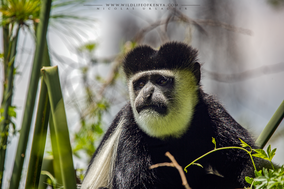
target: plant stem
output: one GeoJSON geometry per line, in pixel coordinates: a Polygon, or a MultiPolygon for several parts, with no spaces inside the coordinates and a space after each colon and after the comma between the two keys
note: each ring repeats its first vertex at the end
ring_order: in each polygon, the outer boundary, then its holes
{"type": "Polygon", "coordinates": [[[272,162],[270,160],[271,165],[273,170],[275,170],[275,168],[272,162]]]}
{"type": "Polygon", "coordinates": [[[18,39],[19,29],[20,31],[20,26],[18,26],[16,32],[15,36],[13,38],[10,42],[10,46],[9,51],[10,53],[7,54],[6,60],[3,62],[7,61],[8,78],[5,78],[5,82],[7,82],[7,86],[3,88],[5,89],[3,96],[3,100],[1,106],[4,110],[3,115],[4,118],[0,124],[0,189],[2,188],[5,162],[7,143],[9,133],[10,117],[8,111],[9,113],[9,107],[11,107],[12,103],[13,90],[14,80],[14,64],[15,60],[17,43],[18,39]]]}
{"type": "Polygon", "coordinates": [[[225,147],[214,149],[199,157],[193,161],[184,168],[184,170],[187,174],[187,168],[193,164],[197,161],[210,154],[217,151],[224,150],[235,149],[239,149],[247,152],[249,155],[251,159],[254,169],[257,171],[256,166],[254,162],[253,158],[250,151],[249,151],[244,148],[240,147],[231,146],[229,147],[225,147]]]}

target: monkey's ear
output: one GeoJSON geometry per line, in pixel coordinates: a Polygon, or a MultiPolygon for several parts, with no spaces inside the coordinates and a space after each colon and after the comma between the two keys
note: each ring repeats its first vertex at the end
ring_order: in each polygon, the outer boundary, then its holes
{"type": "Polygon", "coordinates": [[[194,63],[193,72],[197,80],[197,84],[199,84],[201,78],[201,74],[200,67],[201,67],[199,63],[197,62],[194,63]]]}

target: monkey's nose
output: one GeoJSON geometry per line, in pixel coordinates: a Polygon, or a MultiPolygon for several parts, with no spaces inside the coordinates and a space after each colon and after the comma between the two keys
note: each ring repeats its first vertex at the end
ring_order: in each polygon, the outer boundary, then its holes
{"type": "Polygon", "coordinates": [[[147,99],[151,98],[151,97],[154,92],[154,87],[150,85],[146,85],[144,88],[143,93],[143,97],[147,99]]]}

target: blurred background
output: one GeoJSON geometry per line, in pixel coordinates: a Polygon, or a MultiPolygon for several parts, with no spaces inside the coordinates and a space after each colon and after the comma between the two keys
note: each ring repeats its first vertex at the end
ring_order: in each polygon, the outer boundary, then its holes
{"type": "MultiPolygon", "coordinates": [[[[199,51],[199,61],[202,65],[202,76],[201,83],[204,91],[215,96],[227,110],[241,125],[249,130],[255,138],[260,134],[284,98],[284,0],[278,0],[225,0],[149,1],[130,1],[126,0],[112,1],[66,1],[58,0],[53,3],[64,2],[66,6],[52,8],[47,37],[52,65],[58,65],[70,133],[71,143],[74,156],[74,164],[79,176],[83,174],[93,153],[98,145],[101,138],[116,114],[128,99],[126,82],[120,66],[121,61],[125,54],[137,45],[146,44],[156,48],[168,41],[180,41],[191,45],[199,51]]],[[[32,33],[27,29],[21,29],[18,40],[17,55],[15,62],[18,73],[15,77],[13,104],[16,108],[17,117],[13,119],[16,127],[16,132],[9,135],[5,166],[4,187],[8,185],[11,174],[15,156],[26,96],[35,46],[32,33]]],[[[277,148],[274,162],[284,165],[284,128],[283,121],[269,142],[273,148],[277,148]]],[[[48,138],[46,146],[46,156],[50,154],[51,146],[48,138]]],[[[3,66],[0,65],[0,81],[3,82],[3,66]]],[[[24,165],[24,170],[27,166],[28,159],[24,165]]],[[[2,98],[3,92],[1,87],[0,95],[2,98]]]]}

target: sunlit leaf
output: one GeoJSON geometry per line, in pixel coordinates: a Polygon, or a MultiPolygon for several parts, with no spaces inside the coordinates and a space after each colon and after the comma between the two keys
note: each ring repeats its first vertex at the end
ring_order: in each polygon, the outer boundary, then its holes
{"type": "Polygon", "coordinates": [[[198,163],[194,163],[192,164],[200,167],[202,168],[204,167],[200,164],[198,163]]]}
{"type": "Polygon", "coordinates": [[[212,137],[212,142],[214,145],[214,149],[216,149],[216,141],[214,137],[212,137]]]}
{"type": "Polygon", "coordinates": [[[262,170],[256,171],[255,169],[254,173],[256,177],[262,176],[262,170]]]}
{"type": "Polygon", "coordinates": [[[269,145],[267,149],[267,153],[270,161],[272,160],[275,155],[276,151],[276,148],[272,150],[271,149],[271,145],[269,145]]]}
{"type": "Polygon", "coordinates": [[[240,143],[241,141],[241,146],[245,148],[246,147],[250,147],[248,144],[241,139],[239,137],[240,143]]]}
{"type": "Polygon", "coordinates": [[[16,118],[17,117],[16,108],[15,106],[10,106],[8,110],[8,114],[11,118],[12,117],[16,118]]]}
{"type": "Polygon", "coordinates": [[[257,153],[251,154],[255,157],[258,157],[266,160],[270,160],[269,159],[266,153],[263,149],[253,149],[254,153],[255,152],[257,153]]]}
{"type": "Polygon", "coordinates": [[[246,176],[245,179],[247,183],[252,184],[252,183],[254,179],[250,177],[246,176]]]}

